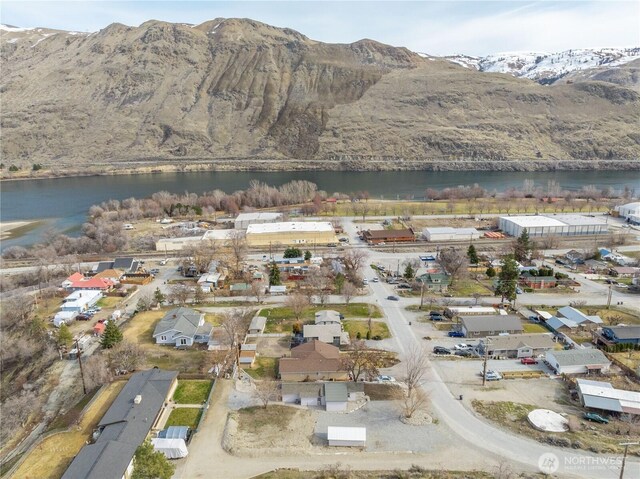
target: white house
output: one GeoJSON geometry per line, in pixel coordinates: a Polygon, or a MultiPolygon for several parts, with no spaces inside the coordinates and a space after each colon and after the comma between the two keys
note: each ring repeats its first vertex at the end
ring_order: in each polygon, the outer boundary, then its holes
{"type": "Polygon", "coordinates": [[[79,290],[73,292],[65,298],[63,303],[60,308],[61,311],[68,311],[78,313],[84,312],[85,311],[96,304],[102,297],[101,291],[97,290],[79,290]]]}
{"type": "Polygon", "coordinates": [[[187,347],[191,346],[195,343],[208,343],[211,336],[212,329],[212,325],[204,321],[204,314],[188,308],[181,307],[168,311],[156,326],[153,336],[157,344],[171,344],[177,347],[187,347]]]}
{"type": "Polygon", "coordinates": [[[595,372],[605,372],[609,370],[611,363],[599,349],[585,348],[586,349],[554,350],[550,350],[546,352],[546,362],[555,370],[556,374],[585,374],[595,372]]]}

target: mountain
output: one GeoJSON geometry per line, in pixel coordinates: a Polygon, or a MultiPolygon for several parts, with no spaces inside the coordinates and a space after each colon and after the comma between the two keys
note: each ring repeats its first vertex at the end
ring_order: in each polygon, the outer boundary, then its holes
{"type": "Polygon", "coordinates": [[[198,25],[176,24],[151,20],[135,28],[115,23],[93,34],[9,27],[0,28],[0,57],[3,67],[0,91],[2,98],[2,163],[30,167],[36,161],[62,175],[94,171],[139,171],[157,167],[255,169],[484,169],[639,168],[640,144],[640,95],[632,89],[604,81],[589,81],[545,87],[529,80],[496,73],[485,73],[366,39],[350,44],[329,44],[315,41],[291,29],[277,28],[247,19],[217,19],[198,25]]]}
{"type": "Polygon", "coordinates": [[[500,53],[483,57],[476,57],[465,55],[448,56],[443,58],[469,68],[474,68],[482,72],[505,73],[516,77],[532,79],[542,84],[552,84],[560,79],[577,72],[605,68],[612,71],[617,67],[640,59],[640,47],[634,48],[624,48],[578,49],[555,53],[529,52],[500,53]]]}

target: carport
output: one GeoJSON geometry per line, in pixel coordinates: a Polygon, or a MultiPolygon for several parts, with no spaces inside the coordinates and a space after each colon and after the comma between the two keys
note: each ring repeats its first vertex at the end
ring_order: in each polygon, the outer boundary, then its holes
{"type": "Polygon", "coordinates": [[[366,427],[341,427],[329,426],[327,430],[327,435],[329,446],[366,447],[366,427]]]}

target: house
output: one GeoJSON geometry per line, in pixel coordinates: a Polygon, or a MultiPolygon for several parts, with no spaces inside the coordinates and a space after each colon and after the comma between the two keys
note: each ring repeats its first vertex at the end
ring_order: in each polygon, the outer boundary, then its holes
{"type": "Polygon", "coordinates": [[[544,289],[555,288],[557,285],[557,279],[553,276],[534,276],[526,272],[520,276],[518,281],[520,285],[530,288],[535,289],[544,289]]]}
{"type": "Polygon", "coordinates": [[[129,257],[120,257],[122,258],[117,258],[113,261],[100,261],[95,269],[95,273],[98,274],[106,270],[112,269],[121,270],[126,274],[135,273],[137,272],[140,266],[139,261],[133,258],[129,257]]]}
{"type": "Polygon", "coordinates": [[[620,267],[615,267],[610,269],[610,275],[616,277],[625,278],[629,278],[633,277],[640,271],[638,268],[632,267],[622,266],[618,266],[620,267]]]}
{"type": "Polygon", "coordinates": [[[569,251],[564,255],[564,258],[568,263],[576,265],[577,264],[583,264],[585,261],[585,254],[578,251],[574,249],[573,249],[569,251]]]}
{"type": "Polygon", "coordinates": [[[222,273],[204,273],[198,280],[198,284],[204,292],[210,292],[214,289],[221,287],[227,276],[222,273]]]}
{"type": "Polygon", "coordinates": [[[346,411],[348,402],[356,401],[365,399],[364,388],[364,383],[360,382],[349,382],[299,383],[283,383],[281,390],[282,403],[299,404],[305,406],[324,406],[327,411],[339,412],[346,411]]]}
{"type": "Polygon", "coordinates": [[[177,385],[177,372],[151,369],[133,374],[97,425],[97,437],[93,444],[85,445],[75,457],[61,479],[112,479],[129,479],[133,471],[133,460],[136,449],[142,444],[152,430],[156,428],[165,406],[172,396],[177,385]]]}
{"type": "Polygon", "coordinates": [[[63,323],[68,324],[73,321],[74,321],[76,316],[78,315],[78,311],[61,311],[56,313],[53,319],[54,327],[60,327],[63,323]]]}
{"type": "Polygon", "coordinates": [[[462,316],[461,321],[462,325],[461,330],[466,337],[470,338],[483,337],[502,334],[506,333],[511,334],[518,334],[523,332],[523,328],[519,317],[515,315],[492,315],[488,316],[462,316]]]}
{"type": "Polygon", "coordinates": [[[562,317],[553,316],[545,321],[546,325],[553,331],[560,333],[565,333],[577,330],[579,325],[572,320],[562,317]]]}
{"type": "Polygon", "coordinates": [[[329,426],[327,429],[328,446],[365,447],[366,445],[366,427],[339,427],[329,426]]]}
{"type": "Polygon", "coordinates": [[[274,295],[282,295],[286,294],[286,286],[284,285],[273,285],[269,287],[269,294],[274,295]]]}
{"type": "Polygon", "coordinates": [[[431,268],[418,268],[415,278],[422,283],[427,290],[439,292],[446,292],[451,282],[450,276],[444,272],[440,271],[436,271],[431,268]]]}
{"type": "Polygon", "coordinates": [[[343,366],[338,348],[320,341],[314,340],[291,349],[291,357],[281,358],[279,362],[279,370],[280,376],[283,381],[311,381],[322,380],[345,381],[349,379],[349,374],[343,366]]]}
{"type": "Polygon", "coordinates": [[[577,379],[577,386],[578,396],[582,405],[587,408],[610,412],[640,415],[640,392],[617,389],[607,382],[595,381],[583,379],[577,379]]]}
{"type": "Polygon", "coordinates": [[[84,278],[80,280],[70,282],[66,289],[69,291],[92,290],[108,291],[114,286],[115,282],[109,279],[101,278],[95,276],[90,278],[84,278]]]}
{"type": "Polygon", "coordinates": [[[603,324],[602,319],[596,315],[592,316],[588,316],[576,309],[570,306],[566,306],[558,309],[558,314],[565,318],[570,320],[577,324],[580,328],[587,329],[593,329],[599,325],[603,324]]]}
{"type": "Polygon", "coordinates": [[[239,363],[241,367],[253,367],[255,363],[255,360],[257,356],[257,353],[255,349],[251,350],[241,350],[239,356],[239,363]]]}
{"type": "Polygon", "coordinates": [[[611,362],[606,357],[600,350],[591,348],[577,349],[553,351],[547,351],[545,355],[547,363],[555,370],[556,374],[579,374],[605,372],[609,370],[611,362]]]}
{"type": "Polygon", "coordinates": [[[248,330],[248,334],[262,334],[266,325],[267,318],[263,316],[256,316],[253,317],[248,330]]]}
{"type": "Polygon", "coordinates": [[[615,344],[634,344],[636,345],[640,344],[640,326],[604,326],[599,334],[598,342],[602,342],[608,346],[615,344]]]}
{"type": "Polygon", "coordinates": [[[105,279],[110,281],[114,283],[118,283],[124,274],[124,270],[115,269],[111,268],[98,273],[93,276],[95,278],[105,279]]]}
{"type": "Polygon", "coordinates": [[[415,235],[412,229],[406,229],[388,230],[384,229],[382,230],[364,230],[362,233],[362,238],[370,244],[391,243],[396,243],[415,242],[415,235]]]}
{"type": "Polygon", "coordinates": [[[171,344],[177,347],[188,347],[193,345],[194,343],[207,344],[211,336],[212,329],[212,325],[204,321],[204,314],[185,307],[180,307],[168,311],[156,326],[154,330],[153,336],[157,344],[171,344]]]}
{"type": "Polygon", "coordinates": [[[586,267],[588,271],[591,271],[595,273],[603,273],[609,270],[609,265],[605,262],[592,259],[589,259],[584,262],[584,266],[586,267]]]}
{"type": "Polygon", "coordinates": [[[339,347],[339,346],[349,344],[349,338],[348,333],[342,331],[342,324],[331,323],[327,324],[303,325],[303,337],[305,342],[317,340],[339,347]]]}
{"type": "Polygon", "coordinates": [[[98,290],[81,290],[79,291],[75,291],[64,299],[64,301],[60,308],[61,311],[68,311],[77,313],[81,313],[93,306],[102,298],[102,293],[98,290]]]}
{"type": "Polygon", "coordinates": [[[334,310],[322,310],[315,313],[315,325],[337,324],[341,325],[342,315],[338,312],[334,310]]]}
{"type": "Polygon", "coordinates": [[[71,284],[78,281],[84,280],[85,278],[83,274],[78,272],[75,272],[64,280],[61,284],[61,288],[68,289],[71,284]]]}
{"type": "Polygon", "coordinates": [[[479,341],[479,349],[481,354],[485,354],[485,346],[487,350],[486,355],[493,357],[500,357],[517,358],[534,357],[544,353],[548,350],[553,349],[556,344],[551,333],[535,334],[514,334],[499,336],[489,336],[479,341]]]}

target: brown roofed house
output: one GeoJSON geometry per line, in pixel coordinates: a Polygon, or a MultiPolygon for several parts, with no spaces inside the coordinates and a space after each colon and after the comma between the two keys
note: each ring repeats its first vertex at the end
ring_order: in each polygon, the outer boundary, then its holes
{"type": "Polygon", "coordinates": [[[283,381],[295,382],[325,380],[349,380],[348,372],[345,370],[340,359],[340,353],[338,348],[320,341],[314,340],[296,347],[291,350],[291,357],[281,358],[279,362],[279,370],[280,376],[283,381]]]}
{"type": "Polygon", "coordinates": [[[415,242],[415,233],[410,229],[399,229],[397,230],[366,230],[362,232],[362,238],[370,244],[390,243],[415,242]]]}

